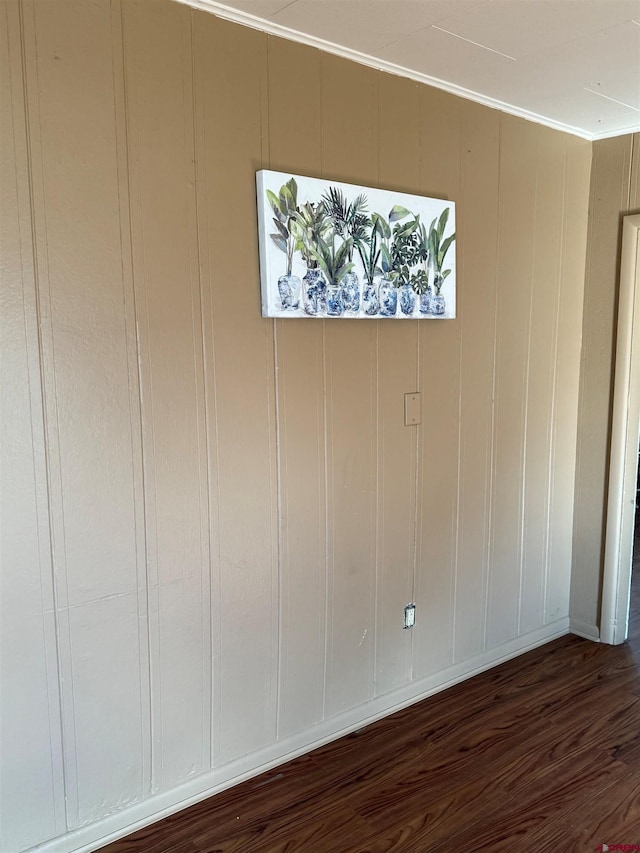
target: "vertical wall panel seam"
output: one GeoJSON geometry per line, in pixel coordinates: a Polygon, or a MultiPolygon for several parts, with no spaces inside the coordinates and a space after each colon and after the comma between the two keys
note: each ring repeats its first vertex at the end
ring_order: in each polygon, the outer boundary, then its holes
{"type": "MultiPolygon", "coordinates": [[[[327,422],[327,387],[325,323],[321,320],[320,335],[320,347],[318,357],[322,375],[322,385],[320,402],[316,404],[318,415],[320,419],[318,441],[319,454],[321,453],[322,467],[318,466],[318,485],[323,494],[323,506],[318,507],[323,526],[322,531],[323,565],[318,567],[322,583],[320,592],[321,598],[318,609],[319,614],[322,618],[321,638],[323,652],[320,666],[319,685],[321,691],[319,716],[322,721],[326,715],[327,663],[329,626],[328,625],[329,603],[328,592],[329,588],[328,561],[329,548],[327,468],[328,463],[327,422]]],[[[314,162],[319,162],[322,175],[323,151],[322,128],[322,52],[317,52],[317,90],[320,95],[317,106],[313,110],[315,133],[318,148],[314,153],[314,162]]]]}
{"type": "MultiPolygon", "coordinates": [[[[369,504],[369,522],[373,535],[373,551],[369,548],[367,555],[368,563],[368,577],[369,605],[368,625],[373,635],[371,642],[367,643],[369,664],[368,695],[369,700],[376,695],[375,688],[377,665],[375,642],[377,631],[376,587],[377,569],[377,526],[378,522],[377,503],[377,497],[373,488],[369,504]]],[[[377,342],[374,328],[368,326],[368,344],[370,356],[369,363],[369,416],[371,420],[371,435],[369,443],[369,456],[372,469],[372,483],[374,480],[378,462],[377,452],[378,446],[378,409],[377,376],[373,374],[377,366],[377,342]]],[[[366,628],[361,643],[368,629],[366,628]]]]}
{"type": "MultiPolygon", "coordinates": [[[[464,313],[461,309],[461,299],[456,291],[456,314],[459,327],[458,354],[458,397],[456,481],[455,499],[456,503],[454,516],[455,520],[453,535],[453,590],[450,604],[451,610],[451,662],[455,664],[456,658],[457,610],[459,571],[460,535],[460,515],[462,480],[462,448],[463,382],[462,378],[463,358],[464,324],[464,313]]],[[[460,224],[464,222],[465,215],[463,173],[463,119],[461,115],[459,124],[458,139],[459,156],[458,169],[458,189],[461,215],[460,221],[456,221],[456,237],[460,232],[460,224]]],[[[460,278],[464,281],[464,255],[460,259],[460,278]]]]}
{"type": "MultiPolygon", "coordinates": [[[[460,324],[460,332],[458,346],[458,393],[457,462],[455,500],[456,504],[454,517],[455,519],[453,535],[453,589],[451,603],[451,629],[452,635],[451,655],[452,663],[456,662],[456,642],[458,607],[457,609],[459,578],[460,526],[460,515],[462,484],[462,419],[463,415],[462,392],[463,384],[462,380],[463,358],[463,318],[457,319],[460,324]]],[[[455,311],[459,312],[459,302],[455,311]]]]}
{"type": "MultiPolygon", "coordinates": [[[[269,470],[270,487],[269,492],[269,532],[270,552],[269,556],[270,576],[270,634],[269,713],[273,741],[277,740],[278,674],[280,615],[279,579],[280,571],[279,510],[278,457],[277,439],[275,374],[277,367],[275,360],[269,361],[274,358],[274,346],[273,335],[275,331],[275,320],[271,325],[266,323],[264,327],[265,333],[265,374],[267,421],[269,433],[268,438],[269,470]]],[[[261,34],[263,47],[263,63],[266,57],[268,35],[261,34]]]]}
{"type": "MultiPolygon", "coordinates": [[[[269,432],[269,477],[270,481],[269,498],[269,533],[270,551],[269,555],[270,577],[270,629],[269,715],[272,725],[272,735],[274,742],[277,738],[277,708],[278,680],[277,663],[279,655],[279,623],[280,603],[278,593],[279,576],[278,495],[278,485],[277,452],[275,434],[276,429],[275,400],[275,361],[271,364],[265,358],[265,373],[267,420],[269,432]],[[274,491],[277,497],[274,501],[274,491]]],[[[271,326],[267,323],[265,327],[265,352],[273,358],[274,350],[273,334],[269,339],[269,330],[271,326]]]]}
{"type": "Polygon", "coordinates": [[[629,134],[628,141],[628,168],[625,169],[625,173],[627,177],[626,196],[624,207],[621,209],[628,213],[631,208],[632,189],[633,159],[634,136],[629,134]]]}
{"type": "MultiPolygon", "coordinates": [[[[415,495],[413,526],[413,560],[411,584],[411,603],[415,603],[418,589],[418,577],[422,564],[423,525],[422,520],[424,472],[423,473],[424,455],[423,444],[424,440],[422,424],[416,426],[415,445],[415,479],[414,483],[415,495]]],[[[416,679],[416,657],[419,651],[419,646],[416,631],[411,629],[409,647],[409,683],[416,679]]],[[[421,370],[421,361],[422,355],[420,343],[422,326],[418,322],[417,326],[416,359],[415,367],[416,373],[416,389],[419,393],[424,394],[422,386],[424,379],[421,370]]],[[[420,184],[424,162],[423,149],[423,120],[418,120],[418,178],[420,184]]],[[[420,108],[420,116],[422,116],[425,89],[421,86],[418,97],[420,108]]],[[[378,128],[380,125],[380,105],[378,100],[378,128]]],[[[422,412],[422,417],[426,416],[424,406],[422,412]]],[[[378,81],[383,73],[378,72],[378,81]]]]}
{"type": "MultiPolygon", "coordinates": [[[[283,450],[281,440],[281,423],[282,413],[279,400],[280,394],[285,395],[285,383],[280,381],[279,373],[278,330],[278,321],[273,318],[273,344],[275,399],[276,482],[277,520],[277,570],[279,594],[276,617],[277,621],[278,648],[275,661],[276,675],[275,741],[279,740],[280,736],[281,703],[282,699],[282,677],[283,663],[282,659],[284,626],[283,621],[282,606],[285,582],[283,568],[284,556],[282,543],[283,539],[283,525],[288,523],[288,512],[286,522],[283,518],[282,505],[282,478],[283,450]]],[[[287,543],[289,538],[287,534],[287,543]]]]}
{"type": "MultiPolygon", "coordinates": [[[[414,451],[413,516],[413,530],[411,563],[410,603],[415,603],[417,588],[417,579],[419,555],[419,540],[422,528],[421,519],[422,493],[422,427],[420,423],[415,428],[414,451]]],[[[422,394],[421,381],[421,352],[420,339],[421,325],[416,322],[416,337],[415,386],[417,391],[422,394]]],[[[416,642],[414,632],[410,630],[409,645],[409,681],[413,681],[415,677],[415,650],[416,642]]],[[[422,121],[418,126],[422,128],[422,121]]],[[[424,407],[421,414],[424,416],[424,407]]]]}
{"type": "MultiPolygon", "coordinates": [[[[274,318],[271,322],[267,321],[266,325],[272,325],[272,343],[273,357],[275,449],[276,487],[276,576],[278,595],[275,605],[276,631],[277,642],[274,660],[275,676],[275,742],[280,739],[283,668],[283,605],[285,581],[283,567],[284,558],[283,545],[283,511],[282,478],[283,452],[281,434],[281,423],[282,413],[280,403],[280,394],[284,394],[284,382],[280,385],[278,342],[278,321],[274,318]]],[[[261,168],[270,168],[270,81],[271,35],[265,34],[266,95],[265,89],[261,90],[261,168]],[[265,146],[269,153],[265,158],[265,146]]]]}
{"type": "Polygon", "coordinates": [[[493,284],[493,300],[492,351],[491,358],[492,370],[488,433],[485,448],[484,486],[482,575],[481,586],[485,619],[485,632],[483,636],[483,648],[486,648],[486,635],[488,607],[491,539],[493,519],[493,491],[495,460],[494,446],[497,343],[498,287],[499,242],[500,230],[501,166],[502,118],[498,117],[497,124],[497,147],[495,158],[497,181],[495,215],[495,228],[496,242],[492,280],[493,284]]]}
{"type": "MultiPolygon", "coordinates": [[[[373,646],[375,666],[373,680],[373,696],[377,695],[378,656],[379,612],[381,593],[380,589],[381,581],[381,574],[380,557],[381,549],[379,539],[382,527],[379,520],[382,511],[381,502],[380,475],[380,430],[376,428],[375,441],[376,460],[375,473],[375,495],[376,509],[375,532],[375,556],[374,565],[375,569],[374,586],[374,629],[373,646]]],[[[380,363],[379,342],[379,324],[375,322],[375,361],[376,373],[375,384],[376,406],[376,424],[378,423],[380,415],[379,376],[380,363]]]]}
{"type": "Polygon", "coordinates": [[[60,457],[55,368],[55,358],[52,328],[46,209],[40,115],[38,63],[35,6],[29,2],[30,18],[30,44],[33,79],[33,87],[29,83],[29,76],[25,22],[25,1],[19,4],[27,130],[29,178],[33,229],[37,311],[38,315],[38,335],[43,395],[43,416],[49,514],[50,544],[52,559],[54,610],[61,705],[64,792],[67,830],[78,822],[78,774],[76,754],[75,703],[72,673],[72,653],[69,633],[62,637],[61,615],[63,610],[68,627],[68,593],[66,567],[66,548],[64,532],[64,513],[60,467],[60,457]],[[46,291],[47,316],[45,321],[42,314],[42,288],[46,291]],[[37,168],[35,164],[34,144],[36,138],[38,147],[37,168]],[[50,366],[46,364],[45,347],[49,348],[50,366]],[[59,602],[60,592],[64,592],[64,605],[59,602]],[[40,252],[38,245],[41,240],[44,244],[44,250],[40,252]],[[32,109],[35,121],[30,118],[32,109]],[[65,698],[65,685],[68,694],[65,698]]]}
{"type": "MultiPolygon", "coordinates": [[[[416,580],[418,567],[418,532],[420,519],[419,514],[419,499],[421,484],[421,472],[422,456],[421,452],[422,430],[421,424],[417,424],[415,432],[415,463],[413,529],[412,555],[413,559],[411,583],[411,603],[415,602],[417,584],[416,580]]],[[[421,392],[421,384],[422,378],[420,370],[421,354],[420,342],[421,338],[421,325],[416,322],[416,336],[415,383],[416,391],[421,392]]],[[[424,161],[423,152],[423,120],[418,120],[418,183],[420,184],[424,161]]],[[[413,632],[411,632],[411,650],[410,681],[414,678],[413,654],[414,638],[413,632]]],[[[419,115],[422,117],[424,88],[421,88],[418,93],[419,115]]]]}
{"type": "MultiPolygon", "coordinates": [[[[411,548],[411,581],[410,585],[411,595],[411,602],[415,602],[416,590],[418,528],[419,523],[418,512],[419,497],[421,484],[420,472],[421,444],[422,435],[421,424],[419,423],[415,426],[414,447],[414,459],[413,506],[413,524],[411,548]]],[[[416,322],[415,379],[415,386],[417,393],[421,392],[420,383],[422,379],[420,371],[421,349],[420,343],[421,339],[421,325],[416,322]]]]}
{"type": "MultiPolygon", "coordinates": [[[[518,603],[516,628],[518,637],[521,633],[522,601],[524,585],[524,576],[526,568],[526,539],[527,481],[527,451],[529,434],[529,395],[530,389],[533,307],[535,284],[533,277],[534,264],[536,255],[536,239],[538,216],[539,173],[539,161],[536,165],[533,218],[533,238],[531,242],[531,256],[529,260],[529,283],[530,287],[527,328],[527,342],[522,421],[522,454],[521,458],[522,472],[522,481],[520,493],[520,535],[519,549],[520,555],[518,603]]],[[[537,153],[540,157],[539,146],[537,153]]]]}
{"type": "Polygon", "coordinates": [[[326,719],[329,666],[330,627],[329,623],[330,605],[330,596],[332,589],[330,574],[330,561],[332,557],[332,538],[329,531],[329,488],[330,484],[329,477],[329,452],[328,386],[327,379],[326,348],[326,330],[325,321],[321,319],[322,335],[323,398],[324,471],[325,523],[324,531],[325,541],[325,599],[324,604],[325,618],[323,679],[322,712],[322,720],[326,719]]]}
{"type": "MultiPolygon", "coordinates": [[[[462,455],[462,438],[463,396],[464,310],[461,310],[462,296],[457,284],[456,293],[456,315],[460,328],[458,359],[458,432],[457,463],[455,531],[454,551],[455,555],[452,606],[452,635],[451,658],[453,663],[457,661],[456,644],[458,617],[459,573],[459,561],[461,516],[460,512],[463,474],[462,455]]],[[[461,117],[459,132],[460,149],[458,183],[460,195],[458,199],[459,205],[456,223],[456,230],[459,234],[461,224],[464,220],[464,212],[466,204],[463,176],[462,153],[467,144],[463,145],[463,126],[467,126],[461,117]]],[[[457,281],[464,281],[464,255],[457,266],[457,281]]]]}
{"type": "MultiPolygon", "coordinates": [[[[273,720],[273,739],[277,742],[280,736],[281,708],[283,630],[283,592],[284,584],[283,523],[287,525],[289,517],[283,522],[282,503],[282,479],[281,412],[279,404],[279,379],[278,322],[274,318],[270,323],[265,321],[265,330],[271,329],[271,353],[273,360],[273,414],[269,405],[269,419],[274,422],[270,437],[276,445],[270,449],[270,475],[276,482],[271,484],[271,517],[270,532],[272,544],[271,565],[271,629],[272,633],[271,642],[272,657],[271,672],[271,697],[273,720]]],[[[270,72],[270,57],[271,35],[262,34],[263,61],[267,87],[261,89],[261,109],[260,124],[262,164],[264,168],[264,156],[265,142],[268,150],[267,165],[270,166],[270,97],[271,93],[270,72]]]]}
{"type": "Polygon", "coordinates": [[[194,343],[193,350],[194,386],[196,393],[196,418],[198,462],[200,558],[200,605],[202,640],[202,665],[201,669],[202,687],[201,758],[203,771],[210,767],[211,742],[211,696],[210,681],[211,677],[210,654],[211,644],[210,579],[211,549],[209,518],[209,453],[205,403],[205,366],[200,235],[197,198],[198,184],[196,138],[197,140],[193,24],[193,10],[188,10],[183,25],[185,45],[189,57],[185,64],[185,80],[189,87],[188,112],[185,97],[184,130],[187,143],[186,162],[187,173],[193,182],[193,188],[188,192],[186,202],[194,227],[189,236],[190,277],[192,294],[191,301],[191,312],[194,343]]]}
{"type": "MultiPolygon", "coordinates": [[[[384,525],[379,522],[383,512],[381,482],[381,431],[378,427],[380,412],[380,344],[379,323],[375,321],[375,360],[376,370],[375,383],[376,405],[376,455],[375,478],[376,514],[375,525],[375,547],[374,612],[374,635],[373,640],[374,660],[373,695],[377,696],[380,603],[381,599],[382,569],[380,556],[383,551],[380,540],[383,533],[384,525]]],[[[379,125],[378,121],[380,89],[379,84],[380,72],[375,72],[375,78],[376,84],[374,102],[376,106],[376,116],[371,128],[373,149],[378,153],[374,164],[377,186],[380,182],[379,167],[379,125]]]]}
{"type": "MultiPolygon", "coordinates": [[[[208,217],[206,200],[208,195],[208,170],[206,164],[207,141],[205,104],[203,91],[204,55],[198,49],[198,39],[193,39],[194,89],[194,122],[196,130],[196,184],[197,228],[205,237],[199,239],[203,338],[203,352],[205,383],[205,414],[208,455],[210,565],[211,579],[209,605],[211,632],[210,655],[211,684],[210,747],[209,764],[215,768],[220,752],[221,699],[219,681],[221,650],[221,639],[220,635],[221,615],[220,573],[221,557],[219,501],[219,478],[220,462],[219,455],[215,341],[213,327],[211,292],[211,241],[207,227],[208,217]],[[201,160],[204,164],[200,172],[197,167],[201,160]]],[[[197,32],[195,25],[198,12],[191,9],[191,26],[192,34],[197,32]]]]}
{"type": "MultiPolygon", "coordinates": [[[[333,626],[330,622],[330,615],[333,611],[332,603],[333,589],[333,568],[334,564],[333,545],[333,525],[330,521],[331,505],[330,497],[333,497],[333,481],[329,467],[329,446],[333,450],[333,443],[329,436],[330,424],[329,418],[330,402],[328,398],[329,389],[326,338],[326,321],[322,318],[322,344],[324,437],[325,441],[324,454],[325,532],[325,630],[324,679],[322,713],[322,719],[326,719],[330,678],[334,670],[330,663],[330,656],[333,651],[333,626]]],[[[324,176],[324,53],[319,51],[319,86],[320,94],[318,108],[320,123],[320,178],[324,176]]]]}
{"type": "Polygon", "coordinates": [[[501,113],[499,121],[497,158],[498,162],[497,215],[495,266],[495,281],[493,339],[491,412],[489,476],[488,493],[488,503],[486,565],[483,608],[484,612],[483,641],[482,651],[486,650],[489,615],[489,601],[492,576],[492,563],[494,539],[494,519],[495,479],[496,433],[497,354],[499,287],[500,237],[500,226],[502,211],[501,197],[502,171],[502,143],[504,118],[501,113]]]}
{"type": "MultiPolygon", "coordinates": [[[[155,460],[157,456],[153,426],[153,379],[150,352],[149,306],[144,257],[144,226],[143,209],[140,193],[139,158],[141,147],[138,119],[131,121],[131,102],[134,106],[134,113],[138,112],[138,92],[134,73],[127,74],[128,63],[125,32],[126,26],[123,21],[123,56],[125,79],[129,194],[134,293],[136,313],[142,458],[143,468],[142,475],[145,517],[147,620],[147,636],[149,647],[149,708],[151,749],[150,758],[150,788],[152,793],[158,790],[161,774],[158,770],[158,749],[162,741],[162,706],[159,697],[161,689],[159,666],[160,657],[158,576],[157,505],[155,479],[155,460]],[[135,250],[136,237],[133,210],[138,207],[140,249],[137,262],[135,250]],[[144,361],[145,346],[148,351],[146,368],[144,361]],[[148,393],[145,394],[145,377],[148,383],[148,393]],[[136,296],[140,289],[140,299],[136,296]]],[[[135,0],[130,0],[131,15],[137,19],[139,6],[135,0]]],[[[133,50],[129,61],[135,64],[135,55],[133,50]]]]}
{"type": "Polygon", "coordinates": [[[376,588],[378,572],[378,541],[377,537],[379,520],[377,510],[377,497],[376,492],[378,457],[378,436],[380,429],[378,417],[379,399],[378,372],[378,335],[375,323],[369,327],[370,363],[371,367],[370,380],[372,430],[371,441],[371,463],[373,467],[371,482],[372,493],[370,507],[370,519],[372,534],[371,545],[368,556],[370,562],[369,575],[370,605],[369,625],[372,635],[369,645],[370,667],[371,678],[370,683],[369,698],[376,697],[377,661],[377,597],[376,588]]]}
{"type": "MultiPolygon", "coordinates": [[[[450,641],[450,664],[455,663],[456,609],[455,605],[457,590],[459,497],[461,446],[461,417],[462,407],[461,403],[462,385],[461,379],[462,349],[462,336],[460,328],[459,308],[456,304],[456,320],[451,327],[459,334],[456,349],[458,362],[457,369],[453,374],[458,376],[458,395],[457,418],[455,428],[457,432],[457,443],[455,480],[456,488],[451,492],[454,505],[451,509],[452,521],[449,537],[450,553],[449,573],[450,577],[448,606],[450,615],[449,621],[450,641]]],[[[457,194],[459,197],[462,177],[462,117],[458,112],[457,130],[458,165],[457,176],[457,194]]],[[[459,223],[456,221],[456,233],[459,237],[459,223]]]]}
{"type": "MultiPolygon", "coordinates": [[[[549,419],[549,451],[547,485],[547,501],[545,525],[546,536],[543,575],[543,604],[542,623],[547,624],[548,620],[549,600],[549,569],[553,539],[554,499],[556,448],[556,431],[558,378],[559,358],[559,340],[561,307],[564,276],[563,272],[564,262],[566,222],[567,170],[567,161],[568,153],[565,148],[563,160],[561,225],[559,250],[560,264],[558,270],[557,293],[556,298],[552,363],[553,367],[551,401],[551,407],[549,419]]],[[[576,518],[573,511],[572,518],[576,518]]]]}
{"type": "Polygon", "coordinates": [[[133,269],[133,235],[131,223],[131,188],[128,145],[127,89],[124,34],[121,0],[111,0],[112,42],[118,44],[121,78],[117,79],[114,55],[113,59],[114,99],[118,89],[121,89],[121,108],[114,102],[114,117],[117,130],[119,122],[123,124],[124,146],[120,141],[120,133],[117,132],[117,165],[119,190],[124,183],[127,197],[123,200],[119,192],[120,239],[122,255],[122,272],[125,333],[128,349],[127,358],[131,430],[132,469],[135,473],[133,487],[136,548],[136,589],[140,651],[140,677],[142,785],[147,796],[151,791],[151,722],[149,604],[147,561],[146,495],[144,489],[144,454],[141,400],[140,346],[137,331],[137,315],[133,269]],[[131,347],[135,350],[135,360],[131,359],[131,347]],[[133,319],[133,328],[128,324],[133,319]],[[144,620],[144,631],[140,626],[144,620]],[[144,592],[141,601],[141,588],[144,592]]]}
{"type": "MultiPolygon", "coordinates": [[[[585,268],[583,289],[584,293],[584,300],[580,340],[576,450],[576,460],[574,480],[574,505],[572,540],[572,555],[576,552],[577,540],[581,534],[582,522],[581,504],[575,500],[576,496],[580,494],[581,490],[583,459],[583,431],[582,427],[585,417],[585,377],[588,361],[585,343],[588,319],[587,314],[586,293],[590,285],[592,261],[588,246],[593,245],[594,219],[592,213],[594,208],[597,177],[598,154],[599,146],[592,143],[592,155],[590,173],[585,268]]],[[[578,567],[574,567],[572,558],[572,579],[570,597],[570,619],[573,614],[573,601],[578,579],[578,567]]]]}

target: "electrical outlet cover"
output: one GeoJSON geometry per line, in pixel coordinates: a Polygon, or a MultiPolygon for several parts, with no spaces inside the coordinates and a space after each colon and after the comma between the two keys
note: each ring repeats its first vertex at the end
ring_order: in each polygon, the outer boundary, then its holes
{"type": "Polygon", "coordinates": [[[405,426],[417,425],[421,423],[421,395],[418,391],[413,393],[406,393],[404,396],[404,418],[405,426]]]}
{"type": "Polygon", "coordinates": [[[415,623],[415,604],[408,604],[404,609],[404,629],[412,628],[415,623]]]}

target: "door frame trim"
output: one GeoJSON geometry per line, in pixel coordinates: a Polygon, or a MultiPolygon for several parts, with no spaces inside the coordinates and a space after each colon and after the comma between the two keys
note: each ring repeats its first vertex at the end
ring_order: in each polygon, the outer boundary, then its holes
{"type": "Polygon", "coordinates": [[[620,644],[627,639],[633,550],[640,427],[640,214],[624,216],[621,260],[612,416],[611,441],[602,600],[600,619],[600,640],[605,643],[620,644]]]}

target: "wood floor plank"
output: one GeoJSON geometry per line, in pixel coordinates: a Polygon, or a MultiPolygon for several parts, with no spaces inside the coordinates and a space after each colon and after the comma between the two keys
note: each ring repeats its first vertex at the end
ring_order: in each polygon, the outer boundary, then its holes
{"type": "Polygon", "coordinates": [[[551,819],[564,814],[575,805],[578,798],[599,795],[616,781],[626,775],[626,768],[602,754],[575,755],[563,764],[552,765],[536,778],[524,778],[511,790],[496,791],[489,802],[484,801],[482,813],[467,812],[458,831],[447,834],[443,840],[434,844],[428,836],[430,853],[448,853],[452,850],[506,852],[516,850],[536,850],[533,835],[551,819]]]}
{"type": "Polygon", "coordinates": [[[577,807],[566,812],[559,818],[546,823],[538,832],[531,836],[531,843],[539,845],[542,850],[547,845],[557,844],[557,838],[567,838],[566,853],[592,853],[602,844],[640,844],[640,779],[637,774],[629,774],[601,791],[595,796],[580,802],[577,807]]]}
{"type": "Polygon", "coordinates": [[[352,844],[358,844],[372,835],[371,830],[365,821],[348,808],[339,806],[328,812],[320,807],[313,808],[307,813],[295,813],[277,818],[251,822],[243,831],[219,840],[215,830],[194,836],[194,844],[198,853],[269,853],[282,853],[293,850],[303,850],[311,853],[341,849],[352,844]]]}

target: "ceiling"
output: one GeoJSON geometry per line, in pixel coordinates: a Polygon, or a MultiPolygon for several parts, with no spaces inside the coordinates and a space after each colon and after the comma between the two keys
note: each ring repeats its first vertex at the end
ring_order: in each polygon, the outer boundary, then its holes
{"type": "Polygon", "coordinates": [[[640,131],[640,0],[226,0],[224,5],[213,0],[181,0],[219,16],[290,39],[300,41],[374,67],[401,74],[485,104],[591,139],[640,131]]]}

